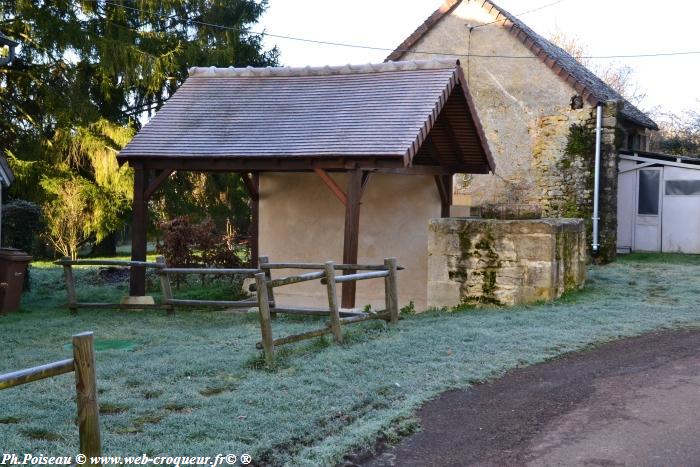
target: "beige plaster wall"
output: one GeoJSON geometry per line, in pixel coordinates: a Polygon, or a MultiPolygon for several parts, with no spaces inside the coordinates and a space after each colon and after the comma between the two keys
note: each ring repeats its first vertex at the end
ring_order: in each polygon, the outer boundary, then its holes
{"type": "MultiPolygon", "coordinates": [[[[540,202],[549,198],[561,196],[549,179],[554,170],[542,177],[542,172],[535,167],[536,157],[544,152],[544,165],[551,166],[558,161],[548,160],[564,154],[570,125],[583,123],[590,119],[592,109],[587,103],[582,110],[571,110],[570,101],[575,91],[538,59],[513,59],[458,56],[467,54],[480,55],[532,56],[531,52],[518,40],[497,23],[475,29],[470,33],[468,27],[491,22],[493,18],[479,6],[483,2],[473,3],[466,0],[437,24],[414,46],[413,50],[435,50],[454,54],[461,61],[475,104],[496,163],[496,175],[473,175],[458,199],[466,204],[475,205],[496,202],[540,202]]],[[[407,53],[402,59],[425,59],[430,56],[425,54],[407,53]]],[[[544,214],[559,215],[557,203],[553,203],[552,211],[544,214]]]]}
{"type": "MultiPolygon", "coordinates": [[[[401,307],[413,300],[418,310],[424,309],[427,302],[427,232],[429,219],[440,216],[440,200],[433,177],[385,174],[372,174],[362,200],[358,259],[360,263],[381,264],[385,257],[395,256],[406,269],[399,272],[399,298],[401,307]]],[[[271,261],[323,262],[329,260],[342,262],[344,219],[344,206],[314,173],[265,173],[260,176],[260,254],[269,256],[271,261]]],[[[325,287],[316,281],[274,289],[276,301],[282,305],[309,306],[327,306],[325,287]]],[[[374,309],[384,309],[384,287],[382,279],[358,282],[357,306],[371,304],[374,309]]],[[[341,186],[345,186],[345,174],[331,174],[341,186]]],[[[296,272],[281,270],[274,274],[279,277],[296,272]]]]}

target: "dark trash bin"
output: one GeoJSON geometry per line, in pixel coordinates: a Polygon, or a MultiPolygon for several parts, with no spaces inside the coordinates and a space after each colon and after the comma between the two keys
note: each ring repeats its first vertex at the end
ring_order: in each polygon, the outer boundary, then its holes
{"type": "Polygon", "coordinates": [[[0,248],[0,313],[5,313],[19,309],[22,291],[28,264],[29,264],[32,258],[26,253],[19,250],[7,248],[0,248]]]}

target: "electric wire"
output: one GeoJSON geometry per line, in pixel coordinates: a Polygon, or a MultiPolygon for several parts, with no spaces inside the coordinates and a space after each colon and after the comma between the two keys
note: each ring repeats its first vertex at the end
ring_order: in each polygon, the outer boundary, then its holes
{"type": "MultiPolygon", "coordinates": [[[[225,30],[235,31],[239,33],[249,34],[323,45],[369,50],[391,52],[410,52],[415,54],[440,56],[505,59],[540,59],[534,55],[521,56],[517,55],[505,55],[495,54],[491,55],[479,54],[462,54],[450,52],[404,49],[399,49],[367,45],[354,44],[348,43],[305,38],[270,33],[266,32],[246,31],[240,28],[222,25],[189,18],[178,17],[181,21],[203,26],[225,30]]],[[[680,56],[695,55],[700,54],[700,50],[690,50],[686,51],[656,52],[647,53],[631,54],[589,55],[580,57],[580,59],[623,59],[680,56]]],[[[175,15],[165,17],[149,11],[105,0],[104,3],[117,7],[139,12],[162,20],[175,18],[175,15]]],[[[566,0],[559,0],[519,14],[522,15],[543,9],[560,3],[566,0]]],[[[504,20],[497,20],[490,23],[474,26],[474,29],[499,22],[504,20]]]]}

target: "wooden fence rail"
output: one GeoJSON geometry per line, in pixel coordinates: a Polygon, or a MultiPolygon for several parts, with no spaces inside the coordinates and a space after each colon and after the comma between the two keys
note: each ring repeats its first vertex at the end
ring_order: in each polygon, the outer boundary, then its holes
{"type": "Polygon", "coordinates": [[[256,346],[264,351],[265,360],[268,365],[274,364],[274,349],[278,346],[328,334],[332,334],[335,342],[339,343],[343,342],[342,326],[375,319],[381,319],[396,325],[399,319],[397,271],[404,268],[398,266],[396,258],[386,258],[383,265],[353,265],[345,264],[337,265],[330,261],[323,264],[317,263],[269,263],[266,257],[260,257],[260,266],[264,271],[255,274],[257,297],[262,339],[256,346]],[[385,285],[385,309],[374,313],[340,312],[336,288],[336,283],[374,279],[383,278],[385,285]],[[326,286],[328,309],[276,308],[271,297],[273,288],[318,279],[326,286]],[[272,330],[272,317],[274,313],[307,314],[328,316],[329,320],[324,328],[275,339],[272,330]],[[270,279],[270,269],[319,269],[324,270],[278,279],[270,279]],[[346,271],[371,271],[336,276],[337,270],[346,271]]]}
{"type": "Polygon", "coordinates": [[[200,275],[204,274],[209,275],[228,275],[252,277],[261,270],[256,269],[208,268],[172,268],[166,267],[164,256],[158,256],[156,262],[162,266],[156,273],[161,277],[161,287],[163,295],[163,304],[167,307],[169,311],[172,311],[174,306],[207,306],[237,308],[248,308],[255,307],[258,302],[254,299],[226,301],[228,300],[208,300],[178,299],[174,298],[170,281],[170,275],[187,275],[196,274],[200,275]]]}
{"type": "Polygon", "coordinates": [[[6,374],[0,376],[0,390],[8,389],[17,386],[75,371],[75,380],[80,453],[85,455],[89,464],[92,456],[101,456],[101,442],[99,422],[99,410],[97,394],[93,332],[86,332],[72,336],[73,358],[59,361],[6,374]]]}
{"type": "Polygon", "coordinates": [[[178,299],[174,298],[173,291],[170,281],[170,275],[196,274],[201,275],[235,275],[247,277],[253,277],[255,273],[261,272],[257,269],[177,268],[167,267],[164,257],[159,255],[155,262],[132,261],[122,260],[88,260],[83,259],[73,260],[66,258],[57,261],[54,263],[63,267],[68,299],[68,309],[75,313],[79,308],[111,308],[128,309],[165,308],[169,313],[173,311],[175,306],[208,306],[238,308],[248,308],[255,307],[257,303],[256,299],[242,300],[210,300],[178,299]],[[77,302],[76,284],[73,267],[78,265],[135,267],[143,267],[153,269],[159,277],[163,299],[161,303],[151,304],[107,303],[77,302]]]}

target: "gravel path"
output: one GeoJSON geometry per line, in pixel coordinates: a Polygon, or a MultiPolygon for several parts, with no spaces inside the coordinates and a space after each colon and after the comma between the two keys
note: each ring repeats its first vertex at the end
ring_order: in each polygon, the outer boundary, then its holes
{"type": "Polygon", "coordinates": [[[514,465],[543,466],[700,466],[700,329],[659,332],[615,342],[528,368],[513,371],[498,380],[463,391],[452,391],[425,405],[419,412],[423,430],[362,464],[368,466],[462,466],[469,465],[492,466],[514,465]]]}

